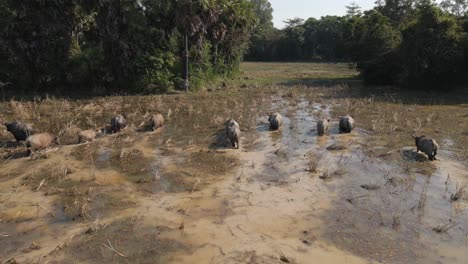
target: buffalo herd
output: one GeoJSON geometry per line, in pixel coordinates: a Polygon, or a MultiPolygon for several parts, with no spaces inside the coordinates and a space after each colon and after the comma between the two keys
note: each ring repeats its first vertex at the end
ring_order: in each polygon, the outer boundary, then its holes
{"type": "MultiPolygon", "coordinates": [[[[59,145],[57,136],[47,133],[35,133],[31,125],[18,121],[4,123],[7,129],[13,136],[17,142],[24,141],[26,145],[28,155],[33,154],[35,150],[45,149],[53,145],[59,145]]],[[[78,135],[78,143],[83,143],[93,141],[98,135],[102,135],[108,133],[118,133],[127,126],[126,119],[121,115],[116,115],[110,119],[110,126],[100,129],[79,131],[78,135]]],[[[417,136],[413,135],[418,152],[420,151],[427,155],[430,161],[436,160],[437,151],[439,147],[435,140],[424,136],[417,136]]],[[[233,119],[229,119],[225,124],[226,137],[228,138],[233,148],[239,149],[241,130],[238,122],[233,119]]],[[[355,126],[355,120],[349,115],[339,118],[339,133],[351,133],[355,126]]],[[[279,112],[268,115],[269,127],[273,131],[282,129],[283,123],[283,117],[279,112]]],[[[147,127],[153,131],[164,126],[164,117],[160,114],[152,115],[147,123],[147,127]]],[[[320,137],[326,135],[330,129],[330,119],[325,118],[317,122],[317,133],[320,137]]]]}

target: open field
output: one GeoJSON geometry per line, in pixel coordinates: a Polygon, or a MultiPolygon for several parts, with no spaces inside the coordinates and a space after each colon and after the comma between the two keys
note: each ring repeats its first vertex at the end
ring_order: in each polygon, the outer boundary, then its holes
{"type": "Polygon", "coordinates": [[[398,93],[391,89],[362,89],[355,72],[344,64],[307,64],[245,63],[243,76],[225,86],[191,94],[150,96],[105,97],[86,100],[44,99],[1,102],[0,120],[21,119],[34,125],[35,129],[60,135],[61,145],[31,158],[24,155],[25,146],[13,142],[13,138],[2,126],[0,134],[0,264],[15,260],[20,263],[309,263],[313,260],[320,263],[465,263],[468,257],[468,101],[466,94],[436,95],[423,93],[418,96],[398,93]],[[124,114],[130,126],[120,133],[101,137],[91,143],[76,145],[75,130],[103,127],[108,124],[110,117],[119,113],[124,114]],[[414,147],[413,133],[427,135],[437,140],[440,146],[438,161],[431,162],[414,147]],[[224,133],[224,122],[232,116],[240,123],[242,134],[240,150],[229,149],[224,133]],[[150,114],[161,112],[167,121],[165,127],[155,132],[141,131],[140,126],[150,114]],[[355,118],[357,127],[351,134],[338,134],[338,117],[349,113],[355,118]],[[279,111],[285,118],[285,126],[278,132],[268,131],[267,113],[279,111]],[[324,117],[331,117],[331,132],[325,137],[317,137],[316,122],[324,117]]]}
{"type": "Polygon", "coordinates": [[[241,66],[244,73],[244,81],[255,84],[262,85],[266,85],[277,84],[282,85],[315,84],[323,84],[336,83],[342,81],[349,81],[358,78],[358,72],[347,64],[343,63],[281,63],[259,62],[246,62],[241,66]]]}

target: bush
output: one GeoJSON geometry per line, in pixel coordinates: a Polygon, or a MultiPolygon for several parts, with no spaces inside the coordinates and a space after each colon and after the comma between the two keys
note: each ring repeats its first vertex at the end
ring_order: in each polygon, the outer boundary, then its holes
{"type": "Polygon", "coordinates": [[[164,53],[160,51],[153,53],[158,55],[152,55],[142,56],[138,61],[139,67],[141,67],[144,72],[143,79],[143,84],[142,91],[145,93],[164,93],[174,88],[174,67],[176,59],[175,55],[171,53],[164,53]]]}

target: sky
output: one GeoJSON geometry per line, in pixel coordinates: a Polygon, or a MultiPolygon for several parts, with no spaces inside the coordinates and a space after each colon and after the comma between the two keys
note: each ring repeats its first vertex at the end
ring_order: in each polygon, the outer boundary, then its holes
{"type": "MultiPolygon", "coordinates": [[[[285,24],[283,21],[288,19],[297,17],[305,19],[312,17],[317,18],[327,15],[345,15],[346,11],[345,6],[350,4],[354,0],[269,0],[274,10],[273,17],[273,21],[276,28],[283,28],[285,24]]],[[[372,9],[375,5],[375,0],[355,0],[355,2],[365,10],[372,9]]]]}

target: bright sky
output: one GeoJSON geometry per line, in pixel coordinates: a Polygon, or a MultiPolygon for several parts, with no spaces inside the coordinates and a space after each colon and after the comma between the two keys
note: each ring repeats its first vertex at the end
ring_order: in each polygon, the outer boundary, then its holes
{"type": "MultiPolygon", "coordinates": [[[[283,21],[288,19],[297,17],[305,19],[312,17],[317,18],[327,15],[345,15],[346,11],[345,6],[350,4],[353,0],[270,0],[274,11],[273,15],[274,17],[273,21],[276,28],[281,28],[285,27],[283,21]]],[[[375,5],[375,0],[354,0],[364,10],[372,9],[375,5]]]]}

